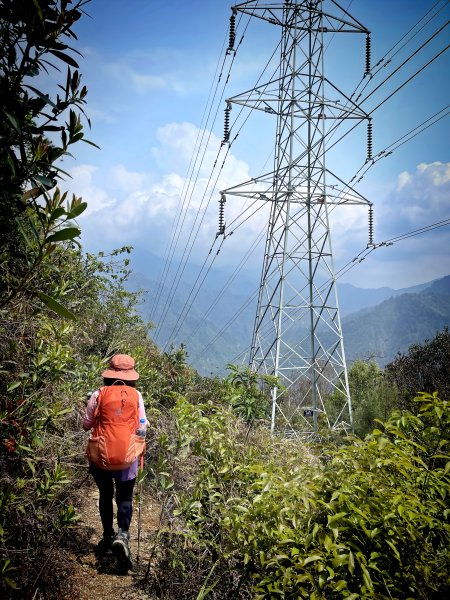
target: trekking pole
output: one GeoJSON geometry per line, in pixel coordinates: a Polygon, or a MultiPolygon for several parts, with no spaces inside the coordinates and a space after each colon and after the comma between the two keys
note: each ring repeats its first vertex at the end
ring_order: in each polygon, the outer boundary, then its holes
{"type": "Polygon", "coordinates": [[[137,552],[136,561],[139,562],[140,552],[141,523],[142,503],[142,486],[143,478],[144,458],[145,450],[140,457],[140,462],[139,466],[140,470],[140,480],[138,483],[138,492],[139,496],[138,511],[138,527],[137,552]]]}

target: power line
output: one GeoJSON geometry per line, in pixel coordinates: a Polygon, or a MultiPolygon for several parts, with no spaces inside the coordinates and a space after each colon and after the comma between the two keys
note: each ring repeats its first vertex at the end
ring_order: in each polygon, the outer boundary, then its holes
{"type": "Polygon", "coordinates": [[[440,4],[441,0],[439,0],[425,13],[426,14],[410,28],[394,46],[389,49],[377,62],[375,66],[375,71],[370,73],[368,78],[366,72],[350,97],[352,98],[355,96],[361,84],[365,81],[366,82],[355,101],[358,101],[363,92],[370,84],[375,76],[389,65],[395,56],[415,38],[447,5],[450,2],[447,0],[443,6],[434,14],[403,44],[390,56],[389,56],[401,43],[433,10],[436,6],[440,4]]]}
{"type": "MultiPolygon", "coordinates": [[[[450,217],[443,220],[403,234],[376,244],[371,247],[367,247],[362,250],[352,259],[337,271],[335,275],[335,280],[339,279],[362,262],[374,251],[379,248],[392,245],[400,241],[450,225],[450,217]]],[[[240,315],[245,306],[244,304],[233,316],[222,329],[195,357],[197,359],[203,355],[206,350],[210,348],[216,340],[240,315]]],[[[230,362],[235,362],[244,354],[249,351],[247,349],[233,358],[230,362]]],[[[247,300],[246,305],[257,296],[255,291],[252,296],[247,300]]]]}
{"type": "MultiPolygon", "coordinates": [[[[175,232],[179,232],[184,222],[184,218],[179,230],[179,225],[182,213],[184,212],[184,208],[187,195],[184,196],[187,183],[190,179],[191,169],[191,165],[193,171],[197,162],[201,146],[203,142],[204,134],[212,109],[225,64],[226,56],[224,56],[221,71],[217,81],[208,114],[205,121],[205,116],[209,105],[214,84],[220,63],[220,59],[218,60],[212,83],[210,89],[194,147],[186,173],[182,190],[180,195],[180,199],[173,222],[165,252],[162,272],[158,278],[158,284],[157,291],[150,315],[151,320],[158,304],[166,280],[168,268],[173,256],[178,240],[175,232]],[[176,236],[175,245],[173,244],[176,236]]],[[[227,34],[222,45],[221,56],[225,47],[227,34]]]]}
{"type": "MultiPolygon", "coordinates": [[[[362,103],[366,101],[382,86],[402,68],[415,56],[436,37],[449,25],[449,21],[448,21],[443,25],[418,48],[411,54],[393,71],[376,87],[360,101],[362,103]]],[[[428,62],[424,68],[429,64],[428,62]]],[[[439,56],[440,54],[436,55],[439,56]]]]}
{"type": "MultiPolygon", "coordinates": [[[[231,285],[250,257],[263,239],[265,232],[265,226],[261,232],[253,242],[240,262],[223,286],[200,320],[187,336],[188,338],[193,331],[198,329],[201,321],[207,319],[213,310],[217,305],[231,285]]],[[[218,251],[216,255],[218,255],[218,251]]]]}
{"type": "MultiPolygon", "coordinates": [[[[178,212],[177,223],[175,228],[176,234],[172,237],[170,247],[165,264],[165,268],[159,283],[159,292],[153,306],[155,310],[160,299],[174,254],[176,249],[192,198],[193,193],[199,176],[200,171],[212,134],[212,132],[223,97],[225,88],[228,82],[232,66],[235,59],[236,53],[243,40],[243,35],[237,47],[232,54],[232,59],[229,66],[226,80],[222,90],[222,94],[217,104],[217,107],[207,140],[200,163],[198,165],[197,174],[192,184],[192,176],[197,165],[204,138],[216,96],[219,84],[222,79],[225,63],[229,53],[227,52],[223,59],[221,71],[217,81],[213,97],[204,128],[202,120],[201,128],[201,138],[196,152],[197,142],[200,135],[200,130],[198,133],[196,142],[185,179],[181,196],[185,193],[181,210],[178,212]],[[187,206],[185,206],[190,186],[191,190],[187,206]],[[193,161],[192,172],[190,168],[193,161]],[[195,161],[192,160],[195,153],[195,161]],[[182,217],[181,225],[179,225],[181,217],[182,217]]],[[[222,54],[225,46],[224,42],[221,53],[222,54]]],[[[175,277],[175,281],[179,271],[178,269],[175,277]]],[[[217,64],[220,65],[220,58],[217,64]]],[[[212,87],[213,87],[215,76],[214,77],[212,87]]],[[[213,167],[214,170],[216,162],[213,167]]],[[[211,90],[209,96],[211,96],[211,90]]],[[[215,75],[217,74],[217,69],[215,75]]]]}
{"type": "MultiPolygon", "coordinates": [[[[423,70],[429,64],[439,56],[442,52],[429,61],[429,63],[417,71],[409,80],[410,80],[423,70]]],[[[447,106],[445,109],[443,109],[425,121],[425,122],[418,126],[419,127],[420,127],[429,120],[433,118],[441,112],[445,110],[446,110],[447,106]]],[[[369,249],[368,253],[364,256],[361,258],[359,258],[359,262],[361,262],[366,258],[367,254],[369,254],[376,248],[371,248],[373,249],[369,249]]],[[[355,263],[353,263],[353,266],[351,266],[342,273],[341,274],[340,276],[344,274],[353,267],[355,263]]],[[[393,93],[396,93],[396,91],[405,85],[404,83],[403,85],[394,92],[393,93]]],[[[442,117],[446,115],[442,115],[438,120],[440,120],[440,118],[444,118],[442,117]]],[[[383,245],[389,242],[385,242],[380,245],[383,245]]],[[[400,140],[404,138],[406,136],[402,136],[402,138],[400,138],[400,140]]],[[[409,135],[411,132],[407,133],[409,134],[405,134],[405,135],[409,135]]],[[[186,317],[188,315],[185,315],[185,319],[186,317]]],[[[416,135],[419,133],[419,132],[415,134],[416,135]]],[[[406,141],[402,142],[405,143],[406,143],[406,141]]],[[[374,112],[375,108],[372,112],[374,112]]],[[[392,96],[394,94],[391,94],[391,95],[392,96]]],[[[382,104],[378,105],[381,106],[381,105],[382,104]]],[[[414,137],[416,137],[415,136],[411,136],[414,137]]],[[[376,108],[378,108],[377,106],[376,108]]],[[[428,126],[430,126],[429,124],[428,126]]],[[[415,129],[417,129],[416,127],[415,129]]],[[[414,131],[413,129],[412,131],[414,131]]],[[[337,143],[336,141],[335,143],[337,143]]],[[[402,145],[401,143],[400,145],[402,145]]]]}
{"type": "MultiPolygon", "coordinates": [[[[179,239],[187,214],[198,179],[200,171],[212,134],[212,128],[215,123],[219,109],[219,104],[218,106],[213,119],[212,126],[207,139],[194,181],[188,175],[187,180],[189,183],[186,189],[186,194],[183,203],[183,207],[178,218],[178,223],[183,212],[183,216],[181,224],[178,229],[175,243],[173,244],[168,264],[170,265],[174,255],[179,239]],[[184,208],[187,198],[188,202],[186,208],[184,208]],[[188,195],[189,187],[190,189],[190,194],[188,195]]],[[[203,204],[204,195],[196,216],[193,227],[194,227],[203,204]]],[[[201,145],[199,145],[194,165],[194,169],[197,162],[201,149],[201,145]]],[[[213,166],[213,170],[215,168],[220,152],[220,148],[213,166]]],[[[174,282],[180,270],[181,261],[175,276],[174,282]]],[[[187,244],[184,249],[181,262],[184,258],[187,244]]],[[[164,287],[165,280],[164,278],[161,287],[164,287]]],[[[188,245],[191,238],[190,235],[187,243],[188,245]]],[[[221,101],[223,97],[224,91],[222,91],[221,101]]],[[[173,287],[172,285],[169,295],[171,294],[173,287]]],[[[209,181],[210,181],[212,174],[212,170],[209,181]]],[[[207,130],[203,130],[203,134],[207,130]]],[[[204,136],[202,134],[202,142],[204,136]]]]}
{"type": "MultiPolygon", "coordinates": [[[[405,85],[410,81],[430,64],[447,49],[450,45],[449,46],[440,52],[434,57],[425,65],[422,67],[404,83],[387,97],[387,98],[371,111],[370,115],[371,114],[376,110],[386,101],[391,97],[405,85]]],[[[411,131],[415,131],[415,129],[421,128],[423,124],[432,119],[437,115],[442,112],[446,110],[447,110],[448,107],[446,107],[428,119],[420,125],[412,130],[397,140],[397,141],[401,140],[406,136],[408,136],[411,132],[411,131]]],[[[340,276],[344,274],[353,267],[351,266],[343,272],[340,276]]],[[[359,262],[362,262],[366,257],[366,255],[361,258],[359,258],[359,262]]],[[[436,122],[448,114],[447,112],[446,114],[439,117],[440,118],[435,121],[436,122]]],[[[369,254],[376,248],[371,248],[373,249],[369,249],[368,254],[369,254]]],[[[409,140],[404,140],[398,147],[404,143],[409,140]]],[[[340,140],[338,140],[332,145],[334,146],[340,140]]],[[[384,245],[388,243],[389,242],[385,242],[380,245],[384,245]]],[[[420,132],[417,132],[415,135],[410,138],[411,139],[420,132]]],[[[428,126],[421,130],[422,131],[426,129],[429,125],[428,126]]],[[[439,31],[443,30],[441,28],[439,31]]],[[[398,142],[394,142],[394,144],[396,143],[398,142]]],[[[421,232],[422,230],[418,231],[421,232]]]]}
{"type": "MultiPolygon", "coordinates": [[[[411,77],[403,84],[392,93],[375,108],[372,112],[373,112],[378,108],[385,102],[389,99],[398,91],[412,79],[432,62],[434,61],[432,60],[436,60],[437,57],[443,52],[448,48],[446,48],[432,59],[425,65],[420,69],[411,77]]],[[[394,75],[394,73],[398,71],[400,69],[395,69],[397,70],[393,73],[376,88],[376,89],[380,89],[378,88],[385,83],[388,79],[394,75]]],[[[430,123],[429,125],[420,131],[418,131],[408,139],[412,139],[416,135],[427,128],[427,127],[432,126],[430,125],[435,123],[430,123]]],[[[445,116],[446,115],[442,115],[434,122],[436,122],[445,116]]],[[[398,147],[407,141],[409,140],[407,139],[405,139],[402,143],[397,146],[398,147]]],[[[401,137],[400,140],[404,138],[405,136],[410,134],[411,132],[407,133],[409,134],[404,134],[406,135],[401,137]]],[[[197,276],[197,278],[196,282],[198,281],[201,274],[201,271],[198,278],[197,276]]],[[[416,50],[412,56],[415,54],[417,54],[418,50],[416,50]]],[[[244,222],[246,221],[244,221],[237,226],[240,226],[244,222]]],[[[202,285],[205,279],[205,276],[202,281],[202,285]]],[[[185,318],[187,313],[190,311],[188,310],[184,317],[185,318]]],[[[243,216],[243,215],[246,211],[243,212],[241,216],[243,216]]],[[[253,204],[249,207],[250,209],[252,205],[253,207],[254,202],[253,204]]],[[[241,130],[243,125],[242,125],[239,131],[241,130]]],[[[197,295],[199,291],[200,290],[197,290],[197,295]]],[[[433,36],[434,38],[436,34],[437,36],[437,33],[433,36]]],[[[234,139],[236,139],[237,135],[236,135],[234,139]]],[[[194,288],[195,286],[197,284],[194,284],[194,288]]],[[[238,118],[239,116],[241,113],[239,113],[238,118]]],[[[243,122],[245,123],[245,122],[247,119],[243,122]]],[[[172,298],[173,300],[173,296],[172,294],[172,298]]],[[[191,248],[192,250],[192,245],[191,248]]],[[[203,266],[202,269],[203,271],[203,266]]],[[[209,268],[208,271],[209,273],[209,268]]],[[[242,108],[241,111],[242,112],[242,108]]],[[[443,110],[445,110],[444,108],[443,110]]],[[[440,112],[442,112],[441,110],[440,112]]],[[[436,114],[438,114],[437,112],[436,114]]],[[[413,129],[412,131],[414,131],[413,129]]],[[[247,208],[246,210],[248,210],[247,208]]],[[[247,220],[246,218],[245,220],[247,220]]],[[[441,29],[442,31],[442,28],[441,29]]],[[[422,46],[423,48],[423,45],[422,46]]],[[[395,49],[395,46],[394,47],[395,49]]],[[[236,219],[235,220],[236,222],[236,219]]],[[[192,293],[192,290],[191,291],[192,293]]],[[[186,304],[185,305],[186,307],[186,304]]]]}
{"type": "MultiPolygon", "coordinates": [[[[183,252],[181,259],[178,265],[177,271],[168,295],[168,299],[163,310],[163,313],[161,317],[161,322],[164,322],[171,306],[188,261],[190,257],[195,240],[203,221],[212,196],[212,191],[211,193],[204,211],[199,223],[189,250],[187,250],[193,234],[204,203],[207,189],[212,177],[213,171],[212,171],[209,177],[208,182],[205,188],[205,192],[202,197],[200,205],[195,217],[193,225],[189,234],[188,240],[183,252]]],[[[224,165],[225,158],[223,162],[216,179],[216,184],[224,165]]],[[[225,156],[228,154],[229,149],[228,147],[225,156]]],[[[162,330],[159,326],[159,332],[162,330]]],[[[216,160],[216,162],[219,155],[218,153],[216,160]]]]}
{"type": "MultiPolygon", "coordinates": [[[[172,303],[186,265],[192,251],[193,245],[195,242],[195,237],[189,250],[187,257],[185,259],[187,247],[192,236],[193,230],[195,226],[195,221],[194,225],[189,235],[188,241],[183,252],[183,255],[178,268],[169,293],[170,300],[166,303],[164,312],[161,318],[161,322],[164,322],[172,303]]],[[[220,170],[216,179],[216,183],[224,166],[226,158],[232,145],[237,138],[241,129],[249,117],[248,115],[233,138],[228,144],[227,151],[220,170]]],[[[206,263],[204,263],[191,291],[188,299],[191,298],[195,287],[200,277],[206,263]]],[[[197,233],[203,221],[213,193],[212,191],[197,231],[197,233]]],[[[205,188],[205,192],[202,199],[202,203],[197,215],[196,220],[199,215],[208,186],[212,176],[212,170],[208,183],[205,188]]],[[[265,68],[258,80],[259,81],[268,66],[276,51],[276,49],[267,63],[265,68]]],[[[187,312],[188,312],[198,294],[198,291],[195,295],[187,312]]],[[[237,117],[238,119],[243,110],[242,108],[237,117]]],[[[166,342],[166,347],[170,340],[170,335],[169,338],[166,342]]],[[[243,35],[239,43],[240,44],[245,36],[243,35]]],[[[177,321],[177,326],[180,321],[180,316],[177,321]]],[[[217,162],[217,157],[213,167],[214,168],[217,162]]],[[[187,300],[183,309],[184,310],[188,301],[187,300]]],[[[159,337],[157,332],[155,338],[159,337]]],[[[173,334],[175,330],[173,330],[171,335],[173,334]]],[[[159,331],[161,331],[160,326],[159,331]]]]}
{"type": "Polygon", "coordinates": [[[370,115],[380,108],[383,104],[391,98],[406,85],[411,81],[419,74],[424,70],[438,58],[450,48],[450,44],[449,44],[432,58],[412,75],[408,79],[392,92],[389,96],[379,103],[376,107],[371,110],[370,115]]]}
{"type": "MultiPolygon", "coordinates": [[[[188,260],[195,242],[195,236],[186,258],[186,252],[192,237],[193,232],[203,206],[209,183],[210,183],[221,152],[222,145],[218,151],[206,186],[190,232],[186,243],[168,295],[169,300],[166,304],[160,319],[161,324],[164,321],[169,310],[185,269],[188,260]]],[[[237,49],[236,49],[229,67],[228,74],[215,114],[203,153],[194,182],[190,181],[191,192],[189,200],[188,208],[192,198],[198,179],[201,167],[207,151],[210,140],[212,136],[212,132],[223,97],[231,69],[233,63],[236,55],[237,49]]],[[[156,338],[162,327],[159,324],[155,338],[156,338]]],[[[197,233],[199,229],[204,218],[202,218],[198,227],[197,233]]],[[[242,43],[244,36],[242,36],[238,46],[242,43]]],[[[175,251],[175,247],[170,258],[172,259],[175,251]]],[[[222,170],[224,165],[223,161],[219,174],[222,170]]],[[[178,241],[181,230],[180,227],[177,240],[178,241]]],[[[229,149],[228,147],[225,156],[228,154],[229,149]]],[[[205,211],[209,205],[208,201],[205,211]]],[[[187,208],[185,214],[187,214],[187,208]]]]}

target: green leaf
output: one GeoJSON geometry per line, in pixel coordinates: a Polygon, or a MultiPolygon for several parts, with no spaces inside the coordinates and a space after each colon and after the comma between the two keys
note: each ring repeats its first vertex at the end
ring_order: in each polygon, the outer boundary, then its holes
{"type": "Polygon", "coordinates": [[[8,384],[7,391],[9,392],[15,389],[21,385],[21,383],[20,381],[16,381],[9,385],[8,384]]]}
{"type": "Polygon", "coordinates": [[[48,104],[54,108],[58,108],[57,107],[47,94],[43,94],[41,91],[34,87],[29,85],[24,85],[23,87],[27,88],[34,92],[34,93],[48,104]]]}
{"type": "Polygon", "coordinates": [[[82,141],[100,150],[101,150],[101,147],[95,143],[90,140],[82,138],[84,139],[80,140],[82,141]]]}
{"type": "Polygon", "coordinates": [[[3,110],[4,113],[8,119],[15,130],[19,133],[21,133],[21,129],[17,120],[14,116],[9,114],[7,111],[3,110]]]}
{"type": "Polygon", "coordinates": [[[17,585],[16,584],[11,578],[7,577],[5,577],[4,580],[7,585],[11,588],[13,589],[17,589],[17,585]]]}
{"type": "Polygon", "coordinates": [[[54,182],[48,178],[40,175],[34,175],[33,178],[34,181],[48,189],[50,189],[54,186],[54,182]]]}
{"type": "Polygon", "coordinates": [[[65,214],[65,210],[63,207],[59,207],[52,211],[52,212],[50,216],[51,220],[54,221],[55,221],[65,214]]]}
{"type": "Polygon", "coordinates": [[[76,68],[80,67],[79,66],[77,62],[70,56],[64,53],[54,49],[50,49],[49,52],[64,62],[76,68]]]}
{"type": "Polygon", "coordinates": [[[328,517],[328,525],[332,524],[335,521],[339,520],[343,517],[347,515],[347,513],[345,512],[340,512],[328,517]]]}
{"type": "Polygon", "coordinates": [[[53,311],[61,316],[72,320],[76,319],[75,315],[65,307],[53,298],[44,293],[38,290],[37,295],[42,302],[49,308],[53,311]]]}
{"type": "Polygon", "coordinates": [[[61,415],[67,414],[73,412],[73,408],[71,407],[60,410],[60,411],[57,412],[55,416],[58,417],[63,416],[61,415]]]}
{"type": "Polygon", "coordinates": [[[87,206],[87,202],[81,202],[81,203],[71,209],[68,213],[68,219],[72,219],[78,216],[84,212],[86,210],[87,206]]]}
{"type": "Polygon", "coordinates": [[[348,557],[348,568],[349,572],[353,575],[355,567],[354,555],[350,550],[348,557]]]}
{"type": "Polygon", "coordinates": [[[320,555],[314,555],[307,557],[303,562],[303,566],[305,566],[310,563],[313,562],[317,561],[322,560],[322,556],[320,555]]]}
{"type": "Polygon", "coordinates": [[[63,241],[72,239],[80,235],[81,231],[78,227],[68,227],[62,229],[51,235],[46,239],[46,243],[50,243],[59,241],[63,241]]]}
{"type": "Polygon", "coordinates": [[[341,579],[334,585],[334,591],[340,592],[341,591],[347,588],[347,583],[346,581],[341,579]]]}

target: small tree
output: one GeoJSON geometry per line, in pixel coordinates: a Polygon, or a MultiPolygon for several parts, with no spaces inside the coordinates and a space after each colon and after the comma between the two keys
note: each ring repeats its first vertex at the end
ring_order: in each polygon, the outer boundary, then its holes
{"type": "Polygon", "coordinates": [[[63,388],[75,363],[71,337],[71,326],[43,310],[36,310],[36,299],[40,300],[54,312],[67,317],[74,315],[57,300],[68,292],[63,280],[70,246],[81,232],[74,222],[87,205],[74,196],[70,199],[55,186],[65,174],[61,167],[61,159],[68,155],[74,144],[83,139],[82,113],[87,91],[82,85],[74,50],[67,43],[76,38],[73,28],[88,0],[2,0],[0,8],[0,367],[2,371],[0,407],[1,436],[0,443],[0,588],[2,597],[8,597],[19,578],[22,588],[19,596],[39,597],[35,587],[46,584],[42,578],[56,559],[50,541],[74,522],[75,515],[67,495],[69,479],[62,463],[70,441],[57,429],[73,409],[63,388]],[[56,89],[51,91],[45,75],[54,70],[62,74],[56,89]]]}
{"type": "Polygon", "coordinates": [[[25,293],[38,297],[52,309],[69,316],[53,299],[42,293],[37,283],[40,267],[60,243],[77,237],[81,231],[71,221],[84,211],[86,204],[74,196],[70,201],[55,188],[59,178],[65,174],[59,160],[70,153],[71,146],[84,138],[81,116],[87,91],[81,84],[78,64],[73,55],[77,52],[66,42],[77,38],[72,28],[80,17],[86,0],[3,0],[0,6],[0,90],[1,104],[0,137],[0,309],[25,293]],[[62,66],[66,72],[54,93],[42,90],[44,76],[51,70],[61,71],[62,66]]]}
{"type": "MultiPolygon", "coordinates": [[[[361,437],[369,433],[374,426],[376,419],[387,420],[391,412],[397,405],[397,396],[395,388],[392,383],[388,381],[382,369],[374,362],[368,362],[361,360],[357,360],[351,366],[348,372],[349,387],[352,404],[353,420],[353,432],[361,437]]],[[[326,400],[327,412],[332,420],[338,412],[342,402],[340,396],[335,393],[326,400]]]]}
{"type": "Polygon", "coordinates": [[[386,374],[389,380],[397,386],[400,396],[400,406],[414,411],[414,406],[409,399],[419,392],[425,392],[432,393],[437,391],[442,399],[450,400],[450,333],[447,327],[441,332],[437,333],[434,339],[423,344],[417,344],[410,346],[407,354],[400,354],[390,363],[385,368],[386,374]]]}
{"type": "Polygon", "coordinates": [[[228,386],[229,402],[237,414],[245,421],[250,424],[255,420],[268,418],[271,401],[269,395],[261,389],[270,389],[279,384],[277,378],[272,376],[259,374],[250,370],[249,367],[230,364],[226,365],[230,372],[225,381],[228,386]]]}

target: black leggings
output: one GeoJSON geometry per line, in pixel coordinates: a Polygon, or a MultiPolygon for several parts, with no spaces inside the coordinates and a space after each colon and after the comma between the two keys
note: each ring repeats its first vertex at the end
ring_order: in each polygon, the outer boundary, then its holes
{"type": "Polygon", "coordinates": [[[103,534],[105,537],[113,535],[114,531],[113,524],[113,507],[114,483],[115,481],[117,512],[117,523],[120,530],[124,532],[128,532],[130,525],[133,511],[132,500],[133,490],[136,479],[122,481],[117,477],[108,472],[91,465],[90,470],[99,489],[99,508],[100,516],[103,528],[103,534]]]}

